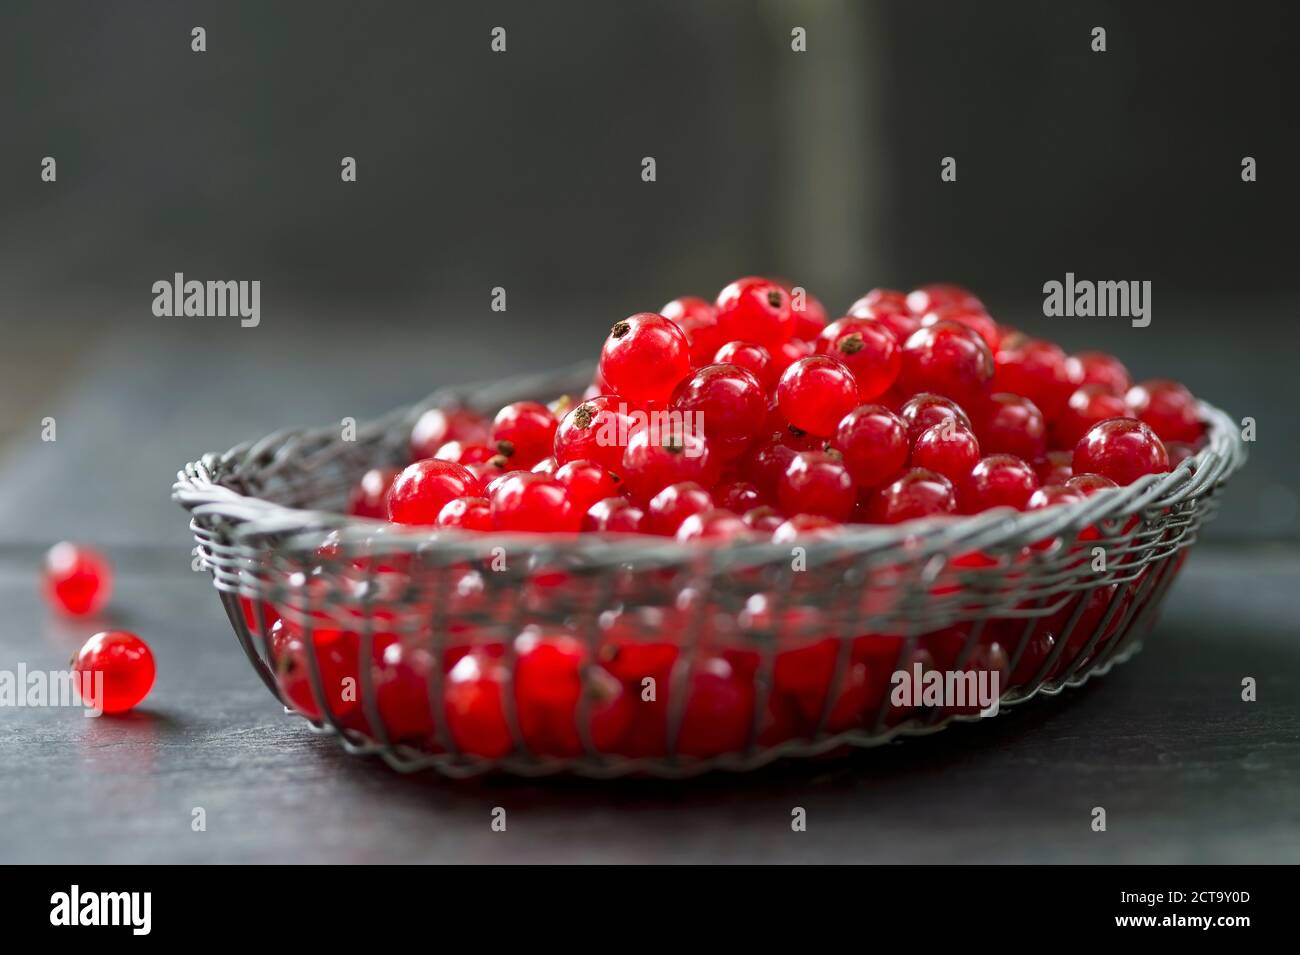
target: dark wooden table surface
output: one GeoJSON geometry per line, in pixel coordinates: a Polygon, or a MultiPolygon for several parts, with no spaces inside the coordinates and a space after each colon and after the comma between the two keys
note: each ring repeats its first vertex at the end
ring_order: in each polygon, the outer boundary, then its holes
{"type": "MultiPolygon", "coordinates": [[[[58,668],[93,627],[57,621],[38,599],[34,575],[44,546],[64,536],[95,542],[113,556],[120,580],[106,622],[138,630],[156,649],[160,678],[145,706],[127,718],[86,719],[75,709],[0,709],[0,861],[126,862],[427,861],[1300,861],[1300,674],[1296,620],[1300,557],[1293,545],[1259,540],[1248,533],[1257,487],[1245,479],[1229,501],[1241,517],[1201,546],[1188,565],[1148,646],[1130,663],[1068,697],[1034,703],[991,720],[829,762],[785,765],[747,776],[717,776],[685,783],[485,780],[464,782],[395,774],[377,761],[350,757],[279,709],[247,665],[205,576],[190,572],[184,516],[167,498],[171,475],[188,458],[280,427],[376,413],[417,396],[451,372],[467,379],[501,362],[499,350],[465,345],[424,356],[399,347],[361,350],[359,329],[319,336],[308,368],[266,328],[256,350],[225,329],[198,343],[163,324],[155,335],[107,344],[27,420],[6,423],[12,435],[0,475],[0,668],[58,668]],[[37,421],[47,413],[59,419],[58,442],[41,445],[37,421]],[[808,810],[807,832],[792,833],[789,813],[798,805],[808,810]],[[1241,702],[1241,680],[1258,680],[1258,702],[1241,702]],[[1094,806],[1108,810],[1107,832],[1089,828],[1094,806]],[[507,809],[506,833],[489,828],[493,807],[507,809]],[[197,806],[206,813],[206,832],[190,828],[197,806]]],[[[516,340],[507,362],[519,367],[561,364],[575,353],[540,327],[516,340]]]]}

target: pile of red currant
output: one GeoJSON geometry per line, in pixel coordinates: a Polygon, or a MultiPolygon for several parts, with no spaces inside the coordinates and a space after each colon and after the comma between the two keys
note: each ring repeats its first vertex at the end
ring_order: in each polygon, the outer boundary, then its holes
{"type": "MultiPolygon", "coordinates": [[[[869,292],[834,322],[814,297],[781,281],[752,277],[731,282],[713,302],[686,297],[615,323],[604,343],[595,380],[581,397],[509,403],[491,421],[464,410],[429,410],[413,429],[409,467],[368,472],[352,494],[351,513],[468,533],[651,534],[708,544],[834,534],[847,523],[892,524],[918,518],[954,518],[996,507],[1030,510],[1065,503],[1163,471],[1195,452],[1204,431],[1191,393],[1170,380],[1134,384],[1118,359],[1095,351],[1074,355],[996,322],[972,294],[953,285],[869,292]]],[[[776,604],[759,586],[725,632],[711,632],[689,654],[674,637],[689,630],[698,594],[682,593],[658,606],[615,601],[600,611],[595,644],[564,626],[532,623],[516,634],[489,595],[486,569],[467,562],[440,599],[448,633],[439,652],[428,630],[433,604],[417,606],[404,623],[398,596],[410,566],[400,556],[344,561],[369,599],[342,619],[244,601],[246,623],[263,634],[285,700],[313,720],[328,714],[345,728],[373,734],[377,714],[386,740],[498,759],[519,748],[563,758],[584,752],[709,757],[827,731],[896,723],[911,713],[886,697],[895,666],[998,671],[1004,688],[1068,673],[1098,627],[1089,659],[1104,651],[1130,615],[1136,588],[1094,587],[1026,627],[1025,617],[986,620],[971,650],[969,623],[921,634],[900,664],[907,642],[898,634],[865,633],[845,643],[819,609],[776,604]],[[759,630],[781,634],[770,670],[742,634],[759,630]],[[354,691],[369,630],[373,707],[354,691]]],[[[526,607],[570,584],[559,571],[530,574],[516,597],[526,607]]],[[[985,554],[954,557],[957,570],[995,563],[985,554]]],[[[297,574],[310,606],[319,577],[297,574]]]]}
{"type": "Polygon", "coordinates": [[[1193,395],[1176,381],[1154,380],[1135,385],[1118,359],[1098,351],[1074,354],[996,322],[973,294],[955,285],[929,285],[910,292],[874,289],[833,322],[813,295],[780,281],[749,276],[728,284],[713,303],[689,296],[614,323],[602,347],[596,379],[580,399],[509,403],[490,422],[467,412],[428,411],[411,437],[414,463],[401,472],[372,470],[353,494],[352,513],[414,524],[487,532],[618,532],[675,536],[679,540],[721,541],[770,535],[781,540],[851,522],[883,524],[1004,507],[1030,510],[1081,499],[1093,491],[1164,471],[1195,452],[1203,430],[1193,395]]]}

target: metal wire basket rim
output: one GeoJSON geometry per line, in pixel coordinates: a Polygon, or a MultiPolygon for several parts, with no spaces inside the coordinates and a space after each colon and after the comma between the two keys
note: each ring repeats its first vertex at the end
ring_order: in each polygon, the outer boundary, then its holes
{"type": "MultiPolygon", "coordinates": [[[[808,535],[789,542],[739,541],[712,544],[633,534],[489,534],[393,524],[382,520],[287,506],[242,493],[220,483],[220,473],[232,462],[272,461],[285,457],[297,442],[337,435],[337,428],[283,429],[254,442],[241,443],[222,454],[207,454],[178,472],[172,496],[196,518],[218,518],[234,522],[229,535],[235,544],[269,536],[285,537],[276,544],[282,552],[308,554],[334,533],[342,546],[372,545],[380,533],[393,552],[415,552],[432,547],[462,551],[469,558],[490,555],[498,548],[580,556],[590,564],[619,563],[630,558],[671,563],[724,556],[756,562],[788,557],[793,545],[802,548],[811,560],[903,547],[914,557],[960,548],[977,551],[1010,541],[1050,539],[1147,508],[1166,508],[1221,485],[1245,460],[1245,449],[1234,423],[1223,411],[1201,400],[1197,405],[1207,426],[1206,446],[1169,473],[1145,476],[1127,486],[1099,491],[1082,500],[1026,513],[1003,507],[973,515],[918,519],[894,525],[842,524],[833,535],[808,535]]],[[[400,408],[358,427],[356,440],[409,433],[405,427],[431,408],[491,404],[490,389],[470,385],[460,389],[443,389],[413,406],[400,408]]],[[[531,387],[553,387],[557,377],[573,375],[576,369],[497,383],[503,394],[528,393],[531,387]]]]}

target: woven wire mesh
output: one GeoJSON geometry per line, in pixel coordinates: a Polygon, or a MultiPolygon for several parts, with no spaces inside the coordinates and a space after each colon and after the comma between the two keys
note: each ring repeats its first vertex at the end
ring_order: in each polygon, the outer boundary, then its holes
{"type": "Polygon", "coordinates": [[[438,393],[359,428],[351,441],[337,428],[282,431],[190,464],[178,474],[173,497],[190,512],[192,532],[241,646],[272,693],[353,752],[375,754],[402,771],[431,767],[453,777],[495,770],[530,775],[567,771],[590,776],[685,776],[711,769],[748,770],[782,757],[805,757],[935,731],[954,721],[982,718],[971,706],[899,706],[891,698],[891,675],[903,668],[999,672],[1002,707],[1076,686],[1127,658],[1138,648],[1229,475],[1244,463],[1245,449],[1229,417],[1203,402],[1206,446],[1174,470],[1070,504],[1022,514],[1006,510],[885,527],[855,526],[831,538],[709,546],[642,536],[489,535],[397,526],[342,514],[349,493],[366,469],[407,464],[412,425],[429,408],[468,408],[487,413],[510,401],[579,392],[591,376],[587,367],[438,393]],[[584,652],[570,742],[544,742],[522,722],[516,695],[516,636],[529,631],[579,640],[584,652]],[[501,660],[501,703],[510,734],[509,752],[489,756],[465,751],[449,724],[444,673],[469,649],[493,651],[501,660]],[[602,740],[596,706],[607,661],[630,647],[660,651],[670,658],[655,696],[649,748],[602,740]],[[721,655],[743,676],[751,714],[746,731],[725,742],[686,741],[682,735],[701,669],[721,655]],[[417,733],[394,734],[377,682],[385,675],[378,647],[395,642],[428,654],[427,713],[417,733]],[[311,696],[306,705],[286,698],[276,677],[272,621],[279,616],[303,635],[311,696]],[[356,693],[347,706],[324,688],[344,671],[355,676],[356,693]],[[795,703],[775,690],[787,670],[805,678],[795,703]]]}

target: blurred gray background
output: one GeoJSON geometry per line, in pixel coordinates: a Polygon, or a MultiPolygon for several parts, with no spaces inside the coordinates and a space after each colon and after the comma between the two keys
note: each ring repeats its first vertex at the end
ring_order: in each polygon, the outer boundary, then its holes
{"type": "Polygon", "coordinates": [[[684,293],[711,294],[740,273],[775,272],[807,285],[836,312],[868,288],[952,279],[976,289],[997,317],[1076,346],[1112,348],[1138,376],[1173,375],[1236,415],[1259,419],[1259,444],[1211,533],[1223,541],[1298,534],[1290,367],[1296,353],[1296,62],[1289,42],[1300,30],[1296,4],[1245,2],[1201,8],[1179,3],[745,2],[659,3],[7,2],[0,16],[0,479],[0,541],[33,544],[73,534],[125,545],[185,544],[184,521],[166,500],[170,477],[187,459],[281,427],[372,415],[454,380],[516,372],[593,355],[610,321],[684,293]],[[1118,319],[1043,319],[1041,286],[1070,270],[1081,278],[1151,280],[1154,323],[1139,330],[1118,319]],[[235,319],[155,318],[150,286],[178,271],[197,279],[260,279],[262,325],[242,330],[235,319]],[[340,182],[340,157],[357,157],[359,181],[340,182]],[[958,182],[940,182],[941,157],[957,158],[958,182]],[[57,158],[58,182],[40,181],[41,157],[57,158]],[[40,420],[57,418],[58,442],[40,442],[40,420]],[[207,53],[190,51],[191,27],[207,29],[207,53]],[[1242,183],[1240,161],[1256,157],[1260,180],[1242,183]],[[490,30],[507,28],[507,53],[490,51],[490,30]],[[492,287],[507,289],[508,311],[489,310],[492,287]],[[658,181],[641,181],[642,157],[656,157],[658,181]],[[1107,52],[1091,52],[1093,26],[1107,29],[1107,52]],[[807,53],[790,50],[793,27],[807,29],[807,53]]]}

